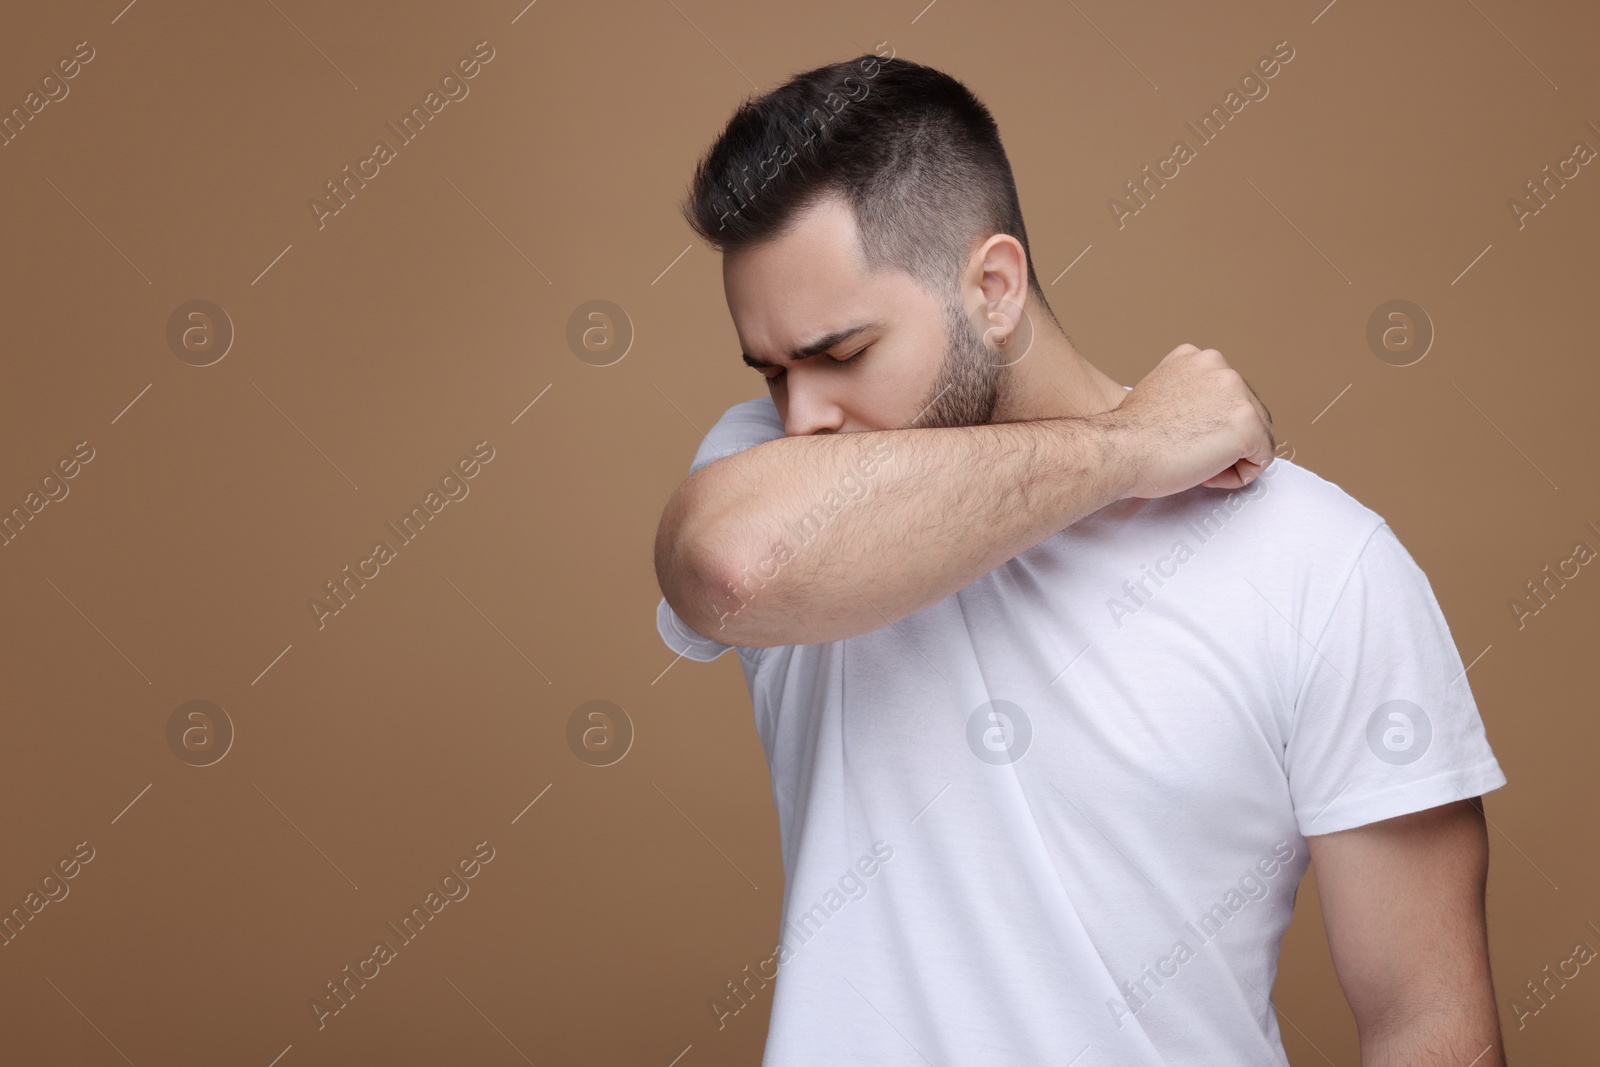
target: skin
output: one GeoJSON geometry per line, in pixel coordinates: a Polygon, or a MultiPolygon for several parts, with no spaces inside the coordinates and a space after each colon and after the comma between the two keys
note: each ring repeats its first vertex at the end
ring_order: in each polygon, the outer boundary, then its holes
{"type": "MultiPolygon", "coordinates": [[[[931,295],[901,270],[866,271],[853,216],[845,202],[828,197],[801,214],[787,232],[770,241],[723,256],[725,294],[744,356],[765,377],[788,437],[902,428],[952,427],[1095,415],[1119,408],[1131,394],[1081,356],[1049,314],[1030,312],[1025,253],[1016,238],[996,233],[975,247],[951,294],[931,295]],[[866,323],[868,327],[798,360],[795,352],[828,335],[866,323]],[[1005,345],[1031,335],[1022,352],[1005,345]]],[[[1333,962],[1360,1031],[1363,1064],[1369,1067],[1501,1067],[1504,1062],[1487,954],[1484,895],[1488,848],[1481,810],[1465,801],[1309,840],[1333,962]]],[[[1202,484],[1232,489],[1265,465],[1243,460],[1202,484]]]]}
{"type": "Polygon", "coordinates": [[[744,354],[772,366],[761,368],[789,436],[889,428],[957,426],[1096,414],[1119,407],[1126,390],[1082,357],[1049,315],[1028,312],[1026,257],[1018,240],[1004,233],[991,236],[974,251],[953,293],[935,297],[898,269],[868,273],[859,251],[854,217],[843,200],[828,197],[800,216],[791,230],[778,239],[727,254],[722,261],[727,302],[744,354]],[[819,354],[795,360],[792,353],[824,335],[866,323],[879,324],[819,354]],[[1017,334],[1025,313],[1032,328],[1031,344],[1020,357],[1001,350],[1017,334]]]}
{"type": "Polygon", "coordinates": [[[1307,837],[1335,971],[1357,1022],[1363,1067],[1399,1067],[1403,1065],[1503,1067],[1505,1062],[1487,946],[1485,895],[1489,851],[1481,798],[1473,798],[1331,834],[1307,837]]]}

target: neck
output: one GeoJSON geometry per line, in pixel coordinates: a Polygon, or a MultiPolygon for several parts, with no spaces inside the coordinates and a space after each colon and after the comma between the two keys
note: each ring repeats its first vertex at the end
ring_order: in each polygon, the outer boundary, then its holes
{"type": "Polygon", "coordinates": [[[1053,322],[1035,320],[1035,331],[1032,344],[1025,356],[1005,369],[992,422],[1008,422],[1067,417],[1085,417],[1105,412],[1120,405],[1127,392],[1122,385],[1095,367],[1076,350],[1069,339],[1053,322]]]}

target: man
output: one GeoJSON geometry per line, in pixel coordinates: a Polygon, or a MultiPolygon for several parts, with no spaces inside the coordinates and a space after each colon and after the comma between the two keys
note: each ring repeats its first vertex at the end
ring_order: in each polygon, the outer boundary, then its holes
{"type": "MultiPolygon", "coordinates": [[[[723,253],[725,291],[745,361],[766,377],[770,396],[733,405],[706,435],[657,532],[658,629],[675,652],[704,662],[737,647],[772,776],[786,878],[779,945],[737,991],[750,1001],[774,978],[766,1067],[817,1064],[1287,1065],[1270,991],[1300,877],[1314,859],[1333,962],[1359,1027],[1364,1063],[1490,1067],[1503,1062],[1483,925],[1487,840],[1476,796],[1505,784],[1430,583],[1380,516],[1274,450],[1269,414],[1218,352],[1182,345],[1131,389],[1088,364],[1055,322],[1033,269],[1012,175],[991,114],[954,78],[902,59],[866,56],[807,72],[739,109],[698,167],[684,210],[697,232],[723,253]]],[[[731,996],[711,1005],[722,1025],[742,1004],[731,996]]]]}

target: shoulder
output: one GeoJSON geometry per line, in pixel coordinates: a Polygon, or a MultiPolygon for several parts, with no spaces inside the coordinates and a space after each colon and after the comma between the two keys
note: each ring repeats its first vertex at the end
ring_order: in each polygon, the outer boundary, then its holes
{"type": "Polygon", "coordinates": [[[1252,485],[1229,491],[1201,488],[1186,493],[1183,506],[1194,511],[1197,519],[1214,523],[1222,517],[1250,517],[1251,540],[1265,543],[1294,557],[1331,563],[1353,560],[1373,534],[1387,523],[1383,517],[1341,487],[1288,458],[1278,457],[1252,485]]]}
{"type": "Polygon", "coordinates": [[[726,408],[706,434],[706,438],[748,436],[755,435],[784,436],[783,420],[770,396],[761,396],[738,402],[726,408]]]}
{"type": "Polygon", "coordinates": [[[736,403],[726,409],[702,439],[691,466],[691,475],[710,463],[754,445],[785,436],[784,423],[771,397],[767,395],[736,403]]]}
{"type": "Polygon", "coordinates": [[[1260,480],[1266,481],[1270,490],[1278,492],[1278,507],[1289,515],[1313,521],[1332,523],[1342,528],[1368,532],[1385,521],[1380,514],[1354,497],[1342,487],[1288,458],[1279,457],[1271,464],[1260,480]]]}
{"type": "Polygon", "coordinates": [[[1295,603],[1306,620],[1322,618],[1378,531],[1388,527],[1384,518],[1338,485],[1289,459],[1279,457],[1250,485],[1231,491],[1200,486],[1156,501],[1140,518],[1154,521],[1229,573],[1247,573],[1256,590],[1278,604],[1295,603]]]}
{"type": "Polygon", "coordinates": [[[763,395],[736,403],[725,410],[722,419],[756,422],[767,425],[775,425],[781,430],[783,422],[770,395],[763,395]]]}

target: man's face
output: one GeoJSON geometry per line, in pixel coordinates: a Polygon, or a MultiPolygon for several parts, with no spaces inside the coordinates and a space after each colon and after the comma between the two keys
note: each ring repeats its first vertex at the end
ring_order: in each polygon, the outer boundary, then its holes
{"type": "Polygon", "coordinates": [[[860,262],[854,217],[843,201],[831,197],[810,210],[787,235],[723,257],[727,302],[746,358],[771,365],[760,368],[789,436],[877,429],[974,425],[989,422],[996,405],[1004,362],[987,348],[953,295],[943,301],[928,295],[905,272],[890,270],[868,275],[860,262]],[[796,359],[797,351],[808,349],[813,353],[796,359]]]}

